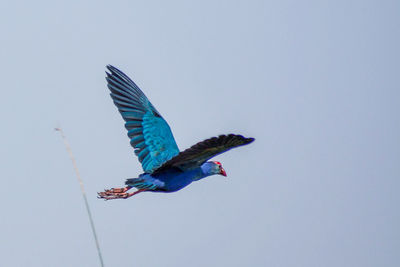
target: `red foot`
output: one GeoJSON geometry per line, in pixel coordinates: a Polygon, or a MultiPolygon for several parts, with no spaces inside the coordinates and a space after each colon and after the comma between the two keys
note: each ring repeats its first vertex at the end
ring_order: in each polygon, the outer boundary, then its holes
{"type": "Polygon", "coordinates": [[[125,192],[132,188],[133,187],[128,186],[124,188],[114,188],[107,190],[98,193],[98,198],[105,199],[105,200],[118,199],[125,199],[130,197],[141,192],[146,191],[146,189],[140,189],[134,192],[128,193],[125,192]]]}
{"type": "Polygon", "coordinates": [[[132,187],[130,186],[128,186],[124,188],[112,188],[108,190],[105,190],[105,193],[111,194],[118,193],[124,193],[131,189],[132,187]]]}

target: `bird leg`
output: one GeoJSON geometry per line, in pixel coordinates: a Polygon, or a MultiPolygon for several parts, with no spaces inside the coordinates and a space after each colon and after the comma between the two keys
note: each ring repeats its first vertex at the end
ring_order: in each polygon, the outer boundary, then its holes
{"type": "Polygon", "coordinates": [[[140,189],[134,192],[128,193],[126,193],[126,192],[133,187],[128,186],[124,188],[114,188],[107,190],[98,193],[98,198],[101,198],[106,200],[117,199],[125,199],[130,197],[136,194],[147,190],[145,189],[140,189]]]}

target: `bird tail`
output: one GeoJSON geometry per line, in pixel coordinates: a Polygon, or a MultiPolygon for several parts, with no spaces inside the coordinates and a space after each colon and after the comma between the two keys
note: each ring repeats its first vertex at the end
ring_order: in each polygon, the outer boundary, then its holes
{"type": "Polygon", "coordinates": [[[134,181],[140,179],[138,178],[128,178],[125,182],[126,185],[130,185],[134,183],[136,182],[134,181]]]}
{"type": "Polygon", "coordinates": [[[128,186],[137,187],[135,188],[142,189],[141,184],[145,182],[144,179],[140,178],[128,178],[125,183],[128,186]]]}
{"type": "Polygon", "coordinates": [[[164,183],[158,180],[151,177],[143,176],[139,176],[139,178],[130,178],[126,180],[125,184],[128,186],[134,187],[138,189],[141,189],[154,190],[158,189],[164,185],[164,183]]]}

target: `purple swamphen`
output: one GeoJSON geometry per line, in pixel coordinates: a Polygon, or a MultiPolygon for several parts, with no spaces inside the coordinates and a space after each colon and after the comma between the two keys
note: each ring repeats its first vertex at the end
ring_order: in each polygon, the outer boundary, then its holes
{"type": "Polygon", "coordinates": [[[106,72],[106,77],[113,101],[125,121],[125,127],[128,131],[130,143],[139,159],[144,171],[138,178],[131,178],[126,180],[124,188],[114,188],[98,193],[98,197],[106,200],[115,199],[125,199],[143,191],[160,192],[175,192],[185,187],[191,183],[211,175],[218,174],[225,176],[227,175],[220,162],[208,160],[217,155],[236,147],[248,144],[254,141],[254,138],[246,138],[240,135],[230,134],[211,138],[198,143],[180,153],[169,126],[159,113],[135,83],[127,75],[109,64],[107,68],[111,73],[106,72]],[[130,193],[126,192],[132,188],[139,189],[130,193]]]}

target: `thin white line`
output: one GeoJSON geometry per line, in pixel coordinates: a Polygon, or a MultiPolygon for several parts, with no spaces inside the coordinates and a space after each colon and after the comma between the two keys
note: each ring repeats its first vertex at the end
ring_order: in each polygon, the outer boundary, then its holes
{"type": "Polygon", "coordinates": [[[104,265],[101,251],[94,224],[89,205],[85,191],[83,181],[81,178],[77,165],[70,146],[64,134],[62,129],[58,126],[55,130],[60,132],[62,138],[67,151],[69,155],[73,165],[80,187],[84,201],[91,227],[95,242],[100,262],[100,267],[104,267],[104,265]]]}

